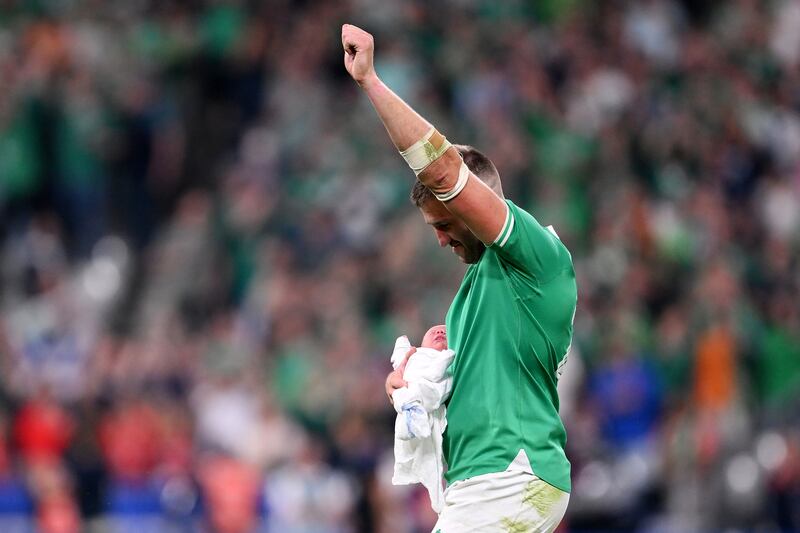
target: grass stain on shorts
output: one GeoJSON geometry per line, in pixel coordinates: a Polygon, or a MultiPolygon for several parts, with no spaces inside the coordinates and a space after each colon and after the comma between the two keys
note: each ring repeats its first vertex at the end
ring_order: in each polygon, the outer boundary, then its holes
{"type": "Polygon", "coordinates": [[[528,505],[536,509],[540,516],[547,516],[550,512],[554,504],[561,498],[564,493],[560,490],[540,480],[533,480],[526,487],[523,496],[523,502],[528,505]]]}

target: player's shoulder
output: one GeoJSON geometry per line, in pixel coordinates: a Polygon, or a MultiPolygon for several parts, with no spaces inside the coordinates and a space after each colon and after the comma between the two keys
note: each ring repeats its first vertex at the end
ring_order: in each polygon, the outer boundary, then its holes
{"type": "Polygon", "coordinates": [[[572,266],[571,256],[553,227],[542,225],[533,214],[506,198],[508,210],[505,223],[498,237],[490,247],[495,252],[499,259],[533,275],[541,281],[557,271],[568,268],[572,266]]]}

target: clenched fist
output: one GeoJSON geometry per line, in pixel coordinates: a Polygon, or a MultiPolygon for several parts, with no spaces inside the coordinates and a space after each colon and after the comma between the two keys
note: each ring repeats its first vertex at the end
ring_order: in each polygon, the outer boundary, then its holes
{"type": "Polygon", "coordinates": [[[361,29],[353,25],[345,24],[342,27],[342,42],[344,50],[344,60],[345,68],[354,80],[362,86],[376,77],[373,62],[374,43],[372,35],[361,29]]]}

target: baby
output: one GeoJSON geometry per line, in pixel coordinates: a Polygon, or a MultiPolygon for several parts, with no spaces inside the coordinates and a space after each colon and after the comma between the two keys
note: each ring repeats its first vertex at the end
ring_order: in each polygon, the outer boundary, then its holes
{"type": "MultiPolygon", "coordinates": [[[[398,423],[396,423],[396,436],[404,441],[414,438],[426,438],[430,436],[431,426],[428,415],[440,407],[449,394],[452,380],[446,375],[446,371],[453,359],[455,353],[447,348],[446,329],[444,325],[438,325],[429,329],[423,338],[421,345],[409,358],[402,376],[408,385],[394,391],[392,395],[393,403],[398,413],[398,423]]],[[[397,339],[391,360],[394,368],[399,366],[411,347],[407,336],[402,336],[397,339]]]]}
{"type": "MultiPolygon", "coordinates": [[[[421,345],[408,359],[403,374],[406,386],[396,389],[392,394],[392,402],[398,414],[395,425],[395,466],[392,480],[394,484],[422,483],[428,490],[433,508],[438,513],[442,504],[442,478],[444,466],[442,456],[442,433],[446,426],[446,410],[444,403],[451,391],[452,377],[447,371],[456,354],[447,347],[446,326],[438,325],[429,329],[423,338],[421,345]]],[[[397,339],[391,360],[395,370],[400,366],[411,348],[410,342],[405,335],[397,339]]]]}

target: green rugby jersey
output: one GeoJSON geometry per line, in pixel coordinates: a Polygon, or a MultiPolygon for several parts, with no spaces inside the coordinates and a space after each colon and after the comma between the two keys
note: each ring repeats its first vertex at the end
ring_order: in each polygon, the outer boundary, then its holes
{"type": "Polygon", "coordinates": [[[570,465],[564,451],[566,434],[558,413],[559,403],[556,386],[560,367],[565,361],[571,340],[577,293],[571,255],[554,233],[543,227],[528,213],[506,200],[509,209],[504,227],[496,241],[487,248],[478,262],[470,265],[447,314],[446,321],[449,347],[457,353],[452,364],[453,388],[447,407],[447,427],[444,434],[443,449],[448,468],[445,478],[450,483],[478,475],[506,470],[521,450],[525,451],[534,473],[543,480],[561,490],[571,492],[570,465]]]}

